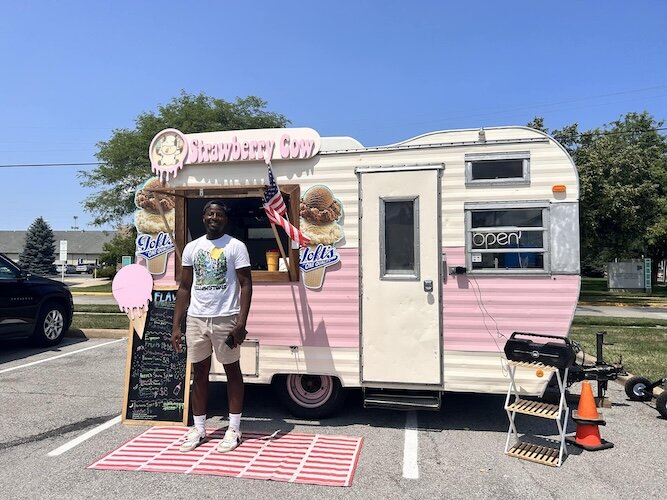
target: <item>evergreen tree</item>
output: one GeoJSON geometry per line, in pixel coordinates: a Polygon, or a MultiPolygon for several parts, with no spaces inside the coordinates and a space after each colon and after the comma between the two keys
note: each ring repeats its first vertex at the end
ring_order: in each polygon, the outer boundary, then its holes
{"type": "Polygon", "coordinates": [[[23,268],[34,274],[43,275],[55,273],[55,238],[52,230],[46,221],[41,216],[32,223],[27,232],[24,248],[20,256],[20,263],[23,268]]]}

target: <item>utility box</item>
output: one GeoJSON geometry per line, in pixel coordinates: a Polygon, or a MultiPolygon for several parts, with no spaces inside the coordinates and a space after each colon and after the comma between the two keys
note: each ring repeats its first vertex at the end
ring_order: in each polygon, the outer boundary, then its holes
{"type": "Polygon", "coordinates": [[[645,276],[645,264],[644,260],[636,259],[631,260],[614,262],[609,262],[607,266],[608,286],[609,290],[622,291],[643,291],[646,289],[645,276]]]}

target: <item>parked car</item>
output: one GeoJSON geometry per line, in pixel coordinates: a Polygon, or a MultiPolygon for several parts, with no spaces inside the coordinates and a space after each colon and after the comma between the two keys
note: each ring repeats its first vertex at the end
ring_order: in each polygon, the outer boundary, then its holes
{"type": "Polygon", "coordinates": [[[56,266],[56,270],[58,274],[61,274],[63,270],[63,267],[65,267],[65,274],[73,274],[77,273],[76,266],[71,264],[64,265],[64,266],[61,264],[56,266]]]}
{"type": "Polygon", "coordinates": [[[86,263],[82,264],[78,264],[74,270],[78,273],[82,273],[93,274],[94,271],[96,267],[96,265],[92,263],[86,263]]]}
{"type": "Polygon", "coordinates": [[[71,324],[73,313],[73,299],[68,287],[61,282],[31,274],[15,263],[5,255],[0,253],[0,339],[30,337],[36,344],[50,346],[60,343],[71,324]]]}

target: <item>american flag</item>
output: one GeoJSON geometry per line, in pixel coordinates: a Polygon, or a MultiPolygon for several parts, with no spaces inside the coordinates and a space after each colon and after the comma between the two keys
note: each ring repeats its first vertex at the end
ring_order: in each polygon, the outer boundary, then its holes
{"type": "Polygon", "coordinates": [[[291,224],[276,211],[266,205],[265,204],[264,209],[270,222],[283,228],[283,229],[291,240],[299,243],[299,245],[303,246],[310,242],[310,239],[305,236],[301,231],[291,224]]]}
{"type": "Polygon", "coordinates": [[[310,241],[307,237],[287,220],[281,216],[287,212],[287,208],[285,204],[281,193],[277,185],[269,164],[268,173],[269,185],[264,194],[264,209],[270,222],[283,228],[290,240],[297,242],[302,246],[306,244],[310,241]]]}
{"type": "Polygon", "coordinates": [[[268,167],[268,175],[269,185],[264,194],[264,200],[265,198],[264,206],[269,207],[282,215],[288,210],[285,204],[281,193],[277,185],[270,164],[268,167]]]}

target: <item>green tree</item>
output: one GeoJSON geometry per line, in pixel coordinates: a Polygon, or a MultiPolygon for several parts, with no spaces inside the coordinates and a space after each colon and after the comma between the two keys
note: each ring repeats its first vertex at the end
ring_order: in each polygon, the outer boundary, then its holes
{"type": "MultiPolygon", "coordinates": [[[[656,265],[658,261],[665,258],[667,239],[667,138],[659,132],[664,122],[658,121],[647,112],[626,114],[619,119],[602,127],[580,133],[576,124],[552,131],[553,137],[563,144],[573,157],[579,172],[582,267],[602,269],[606,262],[614,258],[637,258],[643,255],[651,257],[656,265]]],[[[537,117],[529,124],[547,132],[541,117],[537,117]]]]}
{"type": "Polygon", "coordinates": [[[132,224],[125,229],[119,230],[115,236],[108,242],[103,245],[103,253],[101,254],[99,259],[102,264],[109,266],[114,266],[122,261],[122,257],[127,255],[134,256],[136,248],[135,245],[136,235],[137,237],[136,229],[132,224]]]}
{"type": "Polygon", "coordinates": [[[109,224],[120,225],[126,216],[135,210],[133,199],[136,188],[152,174],[148,154],[150,142],[157,133],[166,128],[175,128],[186,134],[214,131],[285,127],[289,122],[284,115],[265,110],[267,102],[255,96],[239,98],[232,102],[210,97],[203,94],[193,95],[183,92],[166,105],[158,107],[158,112],[143,112],[135,119],[135,129],[115,129],[110,140],[98,142],[96,156],[102,164],[91,171],[79,171],[82,186],[96,188],[97,192],[84,201],[84,209],[94,216],[93,225],[109,224]]]}
{"type": "Polygon", "coordinates": [[[38,217],[29,227],[27,233],[23,251],[20,255],[19,260],[22,267],[32,273],[40,275],[55,274],[55,240],[53,232],[49,225],[42,217],[38,217]]]}

